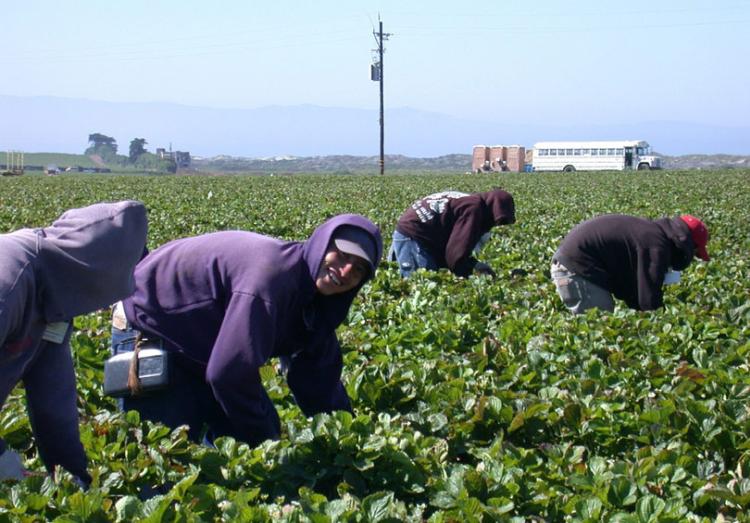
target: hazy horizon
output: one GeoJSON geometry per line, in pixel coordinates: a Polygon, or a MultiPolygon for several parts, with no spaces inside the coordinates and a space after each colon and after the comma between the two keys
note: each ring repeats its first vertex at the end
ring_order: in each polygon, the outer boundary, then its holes
{"type": "MultiPolygon", "coordinates": [[[[202,110],[261,111],[268,108],[313,107],[365,112],[368,116],[357,123],[366,129],[347,129],[330,140],[347,140],[347,133],[362,137],[361,141],[337,152],[358,154],[377,137],[378,83],[370,80],[370,65],[376,60],[374,31],[380,18],[390,38],[385,42],[384,73],[386,115],[412,111],[430,125],[435,114],[445,122],[477,122],[501,131],[478,142],[522,141],[504,130],[518,128],[523,136],[535,137],[533,129],[564,129],[637,130],[669,123],[677,133],[682,122],[705,138],[705,147],[688,135],[686,146],[675,145],[674,151],[734,153],[747,139],[744,130],[750,121],[750,70],[742,65],[750,53],[750,41],[743,30],[750,21],[750,0],[645,2],[611,5],[589,0],[524,2],[483,0],[460,5],[443,1],[424,2],[368,1],[299,3],[287,1],[263,2],[184,3],[173,0],[101,4],[40,1],[29,3],[11,3],[3,8],[3,47],[0,64],[7,80],[0,85],[0,96],[46,97],[118,104],[170,104],[202,110]],[[711,137],[715,129],[741,129],[743,134],[723,152],[711,137]]],[[[429,138],[431,129],[404,122],[401,132],[386,120],[386,152],[422,151],[418,145],[405,144],[397,133],[415,132],[429,138]]],[[[169,138],[160,134],[148,137],[150,122],[112,122],[134,136],[117,136],[118,142],[142,135],[150,142],[169,138]]],[[[31,123],[0,113],[7,123],[29,137],[43,130],[26,128],[31,123]]],[[[295,154],[281,134],[267,154],[295,154]]],[[[454,138],[444,144],[462,151],[477,136],[473,133],[457,146],[454,138]]],[[[0,149],[12,148],[14,132],[0,136],[0,149]]],[[[656,143],[669,136],[658,129],[656,143]]]]}
{"type": "MultiPolygon", "coordinates": [[[[87,148],[89,135],[95,132],[115,137],[120,151],[127,151],[131,139],[146,138],[148,151],[163,147],[207,157],[222,155],[256,158],[280,156],[315,156],[338,155],[371,156],[379,154],[378,111],[339,107],[324,107],[308,104],[296,106],[272,106],[255,109],[218,109],[158,103],[119,103],[51,97],[10,97],[0,95],[0,114],[4,115],[6,125],[0,126],[0,143],[7,149],[42,152],[81,153],[87,148]]],[[[645,122],[617,125],[540,125],[458,119],[447,115],[408,108],[386,109],[386,154],[399,154],[412,157],[434,157],[457,153],[470,154],[473,146],[479,144],[518,144],[529,148],[539,140],[647,140],[654,150],[667,155],[702,154],[750,154],[750,127],[723,127],[684,122],[645,122]]]]}

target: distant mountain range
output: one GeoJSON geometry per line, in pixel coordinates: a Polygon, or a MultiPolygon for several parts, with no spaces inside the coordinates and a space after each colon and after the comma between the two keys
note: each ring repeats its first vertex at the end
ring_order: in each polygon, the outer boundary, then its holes
{"type": "MultiPolygon", "coordinates": [[[[214,157],[220,155],[250,158],[283,156],[314,157],[337,155],[372,156],[379,153],[379,130],[377,110],[314,106],[310,105],[261,107],[256,109],[219,109],[186,106],[168,103],[122,103],[50,97],[0,96],[0,152],[10,149],[37,152],[81,153],[88,146],[87,139],[90,133],[101,133],[116,138],[121,153],[126,153],[132,138],[145,138],[149,151],[161,147],[190,152],[194,156],[214,157]]],[[[386,109],[385,119],[386,149],[387,154],[418,158],[434,158],[454,154],[470,154],[474,144],[520,144],[529,148],[539,140],[560,140],[644,139],[663,155],[713,154],[750,155],[750,126],[727,127],[687,122],[644,122],[610,125],[564,125],[556,121],[546,125],[507,121],[478,121],[408,108],[386,109]]]]}

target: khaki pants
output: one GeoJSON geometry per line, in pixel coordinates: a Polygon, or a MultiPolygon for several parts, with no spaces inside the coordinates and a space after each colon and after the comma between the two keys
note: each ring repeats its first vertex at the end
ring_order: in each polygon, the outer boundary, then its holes
{"type": "Polygon", "coordinates": [[[609,291],[587,280],[571,271],[559,262],[553,260],[551,267],[551,274],[556,286],[557,291],[565,306],[574,314],[581,314],[591,308],[596,308],[610,312],[614,310],[614,299],[609,291]]]}

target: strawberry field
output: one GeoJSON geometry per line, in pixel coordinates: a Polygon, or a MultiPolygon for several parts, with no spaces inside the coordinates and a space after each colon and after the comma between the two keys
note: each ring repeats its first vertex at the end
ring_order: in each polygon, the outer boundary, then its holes
{"type": "Polygon", "coordinates": [[[105,311],[78,318],[72,344],[78,377],[81,434],[94,483],[83,492],[62,469],[48,477],[35,450],[19,387],[0,412],[0,436],[25,458],[25,467],[36,474],[22,481],[0,483],[0,521],[346,521],[679,522],[750,521],[750,170],[615,173],[355,176],[226,177],[69,176],[0,178],[0,232],[47,224],[66,209],[105,200],[140,199],[149,207],[150,249],[174,238],[227,229],[244,229],[301,241],[324,219],[344,211],[364,214],[380,225],[387,246],[399,214],[417,197],[447,189],[471,192],[501,186],[516,197],[517,224],[496,229],[481,257],[497,271],[497,278],[456,278],[447,272],[421,273],[402,281],[394,264],[386,263],[358,297],[338,334],[344,351],[344,381],[356,412],[303,417],[273,360],[262,376],[282,419],[283,438],[254,447],[221,438],[214,449],[188,442],[186,432],[140,421],[136,413],[118,414],[114,400],[102,394],[102,369],[109,350],[109,313],[105,311]],[[645,314],[618,307],[614,313],[573,317],[564,308],[548,275],[550,258],[565,233],[578,222],[603,213],[625,213],[654,218],[689,213],[704,219],[711,233],[710,263],[695,261],[665,293],[665,309],[645,314]]]}

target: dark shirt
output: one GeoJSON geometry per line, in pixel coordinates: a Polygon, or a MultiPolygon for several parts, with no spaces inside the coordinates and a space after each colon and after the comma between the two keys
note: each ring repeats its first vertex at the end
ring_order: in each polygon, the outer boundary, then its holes
{"type": "Polygon", "coordinates": [[[472,251],[482,235],[497,225],[511,224],[515,222],[515,211],[513,197],[505,191],[499,189],[483,193],[469,194],[457,192],[446,192],[433,194],[416,201],[401,216],[396,227],[397,231],[419,242],[433,257],[439,267],[447,268],[459,276],[468,276],[472,272],[477,261],[472,255],[472,251]]]}
{"type": "Polygon", "coordinates": [[[682,270],[688,266],[693,257],[694,248],[688,227],[680,218],[651,220],[627,215],[603,215],[581,223],[574,227],[563,240],[553,258],[575,273],[609,291],[616,297],[625,301],[629,307],[640,310],[652,310],[663,306],[663,294],[662,287],[665,274],[669,269],[682,270]]]}

